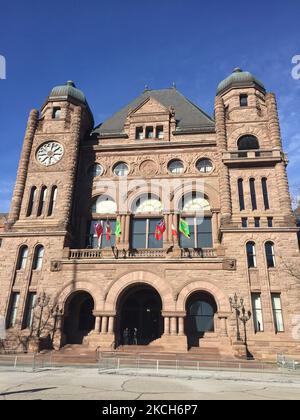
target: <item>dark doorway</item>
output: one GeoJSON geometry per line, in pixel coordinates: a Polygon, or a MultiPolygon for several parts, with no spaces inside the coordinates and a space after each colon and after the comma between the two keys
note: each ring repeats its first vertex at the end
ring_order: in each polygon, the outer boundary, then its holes
{"type": "Polygon", "coordinates": [[[162,308],[162,301],[157,291],[152,287],[145,285],[138,285],[126,290],[119,299],[117,307],[118,309],[116,337],[116,345],[146,345],[160,337],[163,332],[163,319],[161,314],[162,308]],[[123,332],[127,329],[127,332],[123,332]],[[136,328],[136,333],[134,332],[136,328]]]}
{"type": "Polygon", "coordinates": [[[95,325],[95,317],[93,316],[94,304],[93,299],[89,293],[85,292],[77,292],[70,296],[66,304],[64,323],[64,328],[63,328],[66,339],[66,344],[82,344],[85,337],[94,329],[95,325]]]}
{"type": "Polygon", "coordinates": [[[188,344],[188,348],[195,347],[199,347],[199,340],[204,336],[206,332],[214,332],[214,316],[217,311],[217,306],[214,298],[210,294],[202,292],[197,292],[192,294],[187,301],[186,307],[186,311],[187,315],[185,321],[185,331],[187,336],[188,344]]]}

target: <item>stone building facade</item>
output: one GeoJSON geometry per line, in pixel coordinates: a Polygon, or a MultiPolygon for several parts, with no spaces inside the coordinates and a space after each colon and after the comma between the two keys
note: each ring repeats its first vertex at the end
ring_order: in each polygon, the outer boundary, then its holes
{"type": "Polygon", "coordinates": [[[251,318],[246,324],[248,352],[258,359],[273,359],[278,351],[299,356],[300,348],[296,322],[300,309],[299,294],[300,286],[285,268],[299,263],[298,232],[292,210],[286,170],[287,158],[283,151],[275,95],[267,92],[263,84],[248,72],[237,69],[219,85],[215,101],[215,118],[211,118],[174,89],[145,90],[143,94],[104,123],[95,128],[92,113],[83,93],[71,82],[53,89],[40,111],[30,111],[9,217],[0,236],[0,311],[6,318],[8,338],[18,333],[29,334],[41,294],[45,293],[58,312],[53,344],[60,348],[67,344],[78,344],[110,350],[122,346],[150,346],[154,351],[214,353],[218,356],[242,356],[246,354],[243,325],[232,306],[235,294],[243,301],[246,312],[251,311],[251,318]],[[161,227],[162,238],[154,239],[157,226],[161,227]],[[190,231],[180,232],[183,220],[190,231]],[[121,235],[115,234],[118,226],[121,235]]]}

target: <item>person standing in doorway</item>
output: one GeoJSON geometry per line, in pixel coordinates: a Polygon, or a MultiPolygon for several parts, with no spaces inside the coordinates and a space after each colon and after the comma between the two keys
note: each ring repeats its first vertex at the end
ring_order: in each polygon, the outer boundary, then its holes
{"type": "Polygon", "coordinates": [[[128,345],[129,343],[129,330],[130,329],[126,328],[125,329],[123,332],[123,345],[128,345]]]}
{"type": "Polygon", "coordinates": [[[137,335],[138,337],[138,332],[137,328],[134,328],[133,333],[133,344],[136,345],[138,344],[138,340],[137,335]]]}

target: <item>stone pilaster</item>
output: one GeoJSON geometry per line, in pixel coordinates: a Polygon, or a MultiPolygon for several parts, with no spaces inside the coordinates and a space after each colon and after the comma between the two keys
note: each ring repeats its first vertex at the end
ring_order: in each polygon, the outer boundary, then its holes
{"type": "Polygon", "coordinates": [[[14,224],[19,218],[25,186],[27,175],[28,168],[32,147],[34,137],[38,123],[39,113],[37,110],[31,110],[28,121],[19,165],[16,182],[11,205],[8,221],[9,224],[14,224]]]}
{"type": "Polygon", "coordinates": [[[295,220],[294,220],[289,189],[289,187],[285,162],[282,161],[276,165],[275,170],[277,181],[279,197],[281,211],[283,216],[287,218],[287,222],[290,223],[295,224],[295,220]]]}
{"type": "Polygon", "coordinates": [[[223,152],[227,151],[226,125],[225,114],[225,108],[223,99],[221,97],[217,96],[215,100],[215,112],[216,130],[217,136],[218,152],[220,163],[220,171],[219,182],[220,188],[221,210],[221,224],[224,225],[231,223],[232,209],[231,195],[230,184],[230,179],[228,167],[223,164],[222,159],[223,152]]]}
{"type": "Polygon", "coordinates": [[[273,148],[276,148],[282,150],[282,145],[280,128],[279,121],[277,106],[277,104],[275,94],[269,92],[266,96],[266,102],[268,114],[268,124],[270,136],[273,148]]]}
{"type": "Polygon", "coordinates": [[[66,173],[65,186],[64,205],[62,215],[62,221],[66,229],[70,221],[73,199],[75,184],[76,173],[78,158],[78,153],[80,140],[80,136],[82,116],[82,109],[76,106],[72,120],[71,129],[71,133],[69,146],[68,153],[70,161],[69,169],[66,173]]]}

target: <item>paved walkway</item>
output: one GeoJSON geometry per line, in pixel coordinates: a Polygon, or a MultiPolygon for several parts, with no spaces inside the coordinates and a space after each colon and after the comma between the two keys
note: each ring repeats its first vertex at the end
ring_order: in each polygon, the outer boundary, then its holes
{"type": "Polygon", "coordinates": [[[176,377],[168,371],[162,372],[160,377],[150,376],[148,371],[140,372],[138,376],[133,370],[118,374],[103,373],[99,375],[96,368],[63,368],[40,371],[35,373],[31,372],[12,371],[0,366],[0,400],[54,400],[66,399],[79,400],[184,400],[279,400],[300,400],[300,377],[291,375],[243,373],[241,378],[239,373],[221,372],[199,372],[197,376],[183,372],[176,377]]]}

